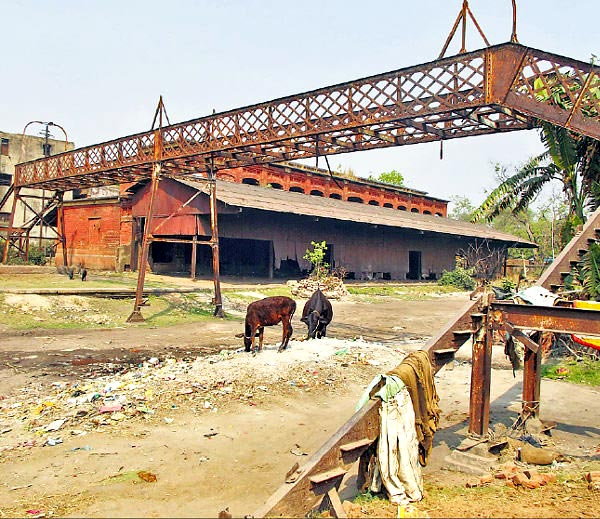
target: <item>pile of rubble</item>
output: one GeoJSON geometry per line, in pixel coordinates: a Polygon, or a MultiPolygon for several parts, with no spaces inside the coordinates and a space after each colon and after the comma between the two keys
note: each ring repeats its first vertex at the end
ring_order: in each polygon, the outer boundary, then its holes
{"type": "Polygon", "coordinates": [[[293,280],[288,281],[287,284],[290,288],[292,295],[302,298],[309,298],[318,288],[324,293],[327,298],[338,300],[348,296],[349,294],[342,280],[336,277],[331,276],[321,280],[310,278],[297,281],[293,280]]]}

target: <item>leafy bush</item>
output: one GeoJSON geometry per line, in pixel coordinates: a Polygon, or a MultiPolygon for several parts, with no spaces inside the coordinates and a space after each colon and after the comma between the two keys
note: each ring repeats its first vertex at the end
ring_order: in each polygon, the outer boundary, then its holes
{"type": "Polygon", "coordinates": [[[13,247],[9,253],[9,263],[13,265],[45,265],[48,259],[52,254],[52,246],[43,246],[41,247],[32,245],[29,249],[29,260],[25,261],[17,252],[13,247]]]}
{"type": "Polygon", "coordinates": [[[495,285],[501,288],[504,292],[508,292],[511,293],[515,291],[517,286],[515,282],[512,280],[508,278],[502,278],[496,282],[495,285]]]}
{"type": "Polygon", "coordinates": [[[314,279],[321,280],[328,276],[330,265],[324,261],[325,256],[327,249],[326,241],[318,242],[311,241],[312,251],[309,247],[303,257],[312,264],[313,268],[311,275],[314,279]]]}
{"type": "Polygon", "coordinates": [[[464,290],[473,290],[475,287],[475,281],[472,276],[473,274],[473,269],[467,269],[460,267],[458,267],[452,271],[443,271],[438,283],[441,285],[449,285],[464,290]]]}
{"type": "Polygon", "coordinates": [[[583,258],[583,266],[582,270],[583,278],[583,285],[586,293],[589,298],[596,301],[600,300],[600,244],[596,243],[593,243],[583,258]]]}

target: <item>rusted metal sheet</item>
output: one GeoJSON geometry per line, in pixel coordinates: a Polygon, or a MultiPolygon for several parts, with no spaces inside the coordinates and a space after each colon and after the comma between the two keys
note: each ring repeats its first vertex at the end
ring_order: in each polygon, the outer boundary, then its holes
{"type": "Polygon", "coordinates": [[[189,214],[175,216],[169,219],[165,217],[155,217],[153,221],[152,230],[152,234],[156,236],[190,236],[196,234],[196,215],[189,214]]]}
{"type": "Polygon", "coordinates": [[[496,318],[499,322],[507,321],[515,328],[524,329],[546,331],[560,333],[590,335],[600,335],[600,313],[592,310],[562,307],[551,307],[531,305],[520,305],[507,303],[493,302],[490,310],[495,313],[499,311],[502,315],[496,318]]]}
{"type": "Polygon", "coordinates": [[[508,43],[443,59],[193,120],[18,165],[15,174],[16,186],[36,186],[59,190],[126,182],[150,177],[152,164],[158,154],[164,162],[164,172],[182,175],[208,171],[205,158],[211,157],[217,169],[342,153],[531,128],[536,117],[570,127],[594,138],[600,138],[600,116],[594,114],[599,102],[590,92],[593,85],[584,86],[592,65],[512,43],[508,43]],[[540,101],[536,92],[535,79],[545,80],[559,73],[577,109],[572,115],[548,101],[540,101]],[[490,104],[491,99],[500,98],[506,86],[505,70],[513,70],[516,54],[527,53],[517,72],[509,94],[501,105],[490,104]]]}

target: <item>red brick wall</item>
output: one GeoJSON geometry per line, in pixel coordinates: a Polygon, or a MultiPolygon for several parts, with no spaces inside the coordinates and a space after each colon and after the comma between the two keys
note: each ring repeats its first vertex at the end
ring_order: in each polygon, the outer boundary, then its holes
{"type": "MultiPolygon", "coordinates": [[[[74,266],[81,264],[87,268],[109,270],[114,270],[116,265],[117,249],[123,237],[128,244],[131,240],[131,223],[121,224],[122,215],[120,206],[118,202],[110,202],[102,204],[86,205],[77,204],[64,206],[64,221],[67,250],[68,265],[74,266]]],[[[56,265],[62,265],[62,253],[60,246],[56,256],[56,265]]]]}
{"type": "Polygon", "coordinates": [[[333,194],[339,195],[342,200],[347,200],[351,197],[360,198],[362,203],[388,207],[421,213],[443,216],[447,217],[447,203],[442,201],[418,194],[404,193],[393,190],[367,185],[347,179],[343,180],[337,179],[337,182],[332,178],[301,171],[268,165],[255,165],[222,170],[217,174],[219,179],[242,183],[244,179],[254,179],[259,185],[278,184],[284,190],[290,190],[290,188],[301,188],[305,194],[309,194],[314,190],[320,191],[325,198],[333,194]]]}

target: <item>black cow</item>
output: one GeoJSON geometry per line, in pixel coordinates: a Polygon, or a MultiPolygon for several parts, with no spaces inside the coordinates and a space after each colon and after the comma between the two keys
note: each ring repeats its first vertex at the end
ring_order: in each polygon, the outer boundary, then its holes
{"type": "Polygon", "coordinates": [[[304,307],[301,319],[308,327],[308,339],[326,337],[326,329],[333,317],[333,311],[331,303],[321,291],[317,289],[306,303],[304,307]]]}

